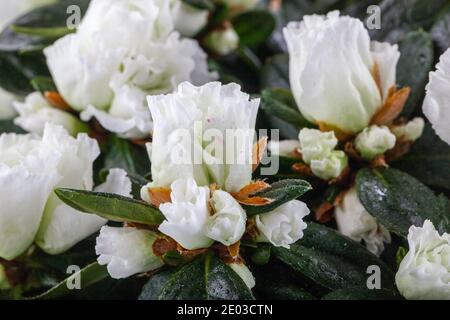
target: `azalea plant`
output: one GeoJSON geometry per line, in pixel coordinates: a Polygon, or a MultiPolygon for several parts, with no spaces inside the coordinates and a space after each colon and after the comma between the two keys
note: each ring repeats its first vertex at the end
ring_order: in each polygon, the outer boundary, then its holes
{"type": "Polygon", "coordinates": [[[241,299],[329,300],[344,299],[450,299],[450,55],[449,0],[352,1],[254,0],[22,0],[0,4],[0,279],[0,299],[241,299]]]}

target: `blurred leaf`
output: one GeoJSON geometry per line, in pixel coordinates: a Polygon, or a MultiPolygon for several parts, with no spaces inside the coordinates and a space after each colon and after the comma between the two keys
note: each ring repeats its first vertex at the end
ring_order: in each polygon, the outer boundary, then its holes
{"type": "Polygon", "coordinates": [[[435,23],[431,29],[431,35],[436,44],[442,54],[446,49],[450,47],[450,12],[447,12],[447,13],[441,16],[435,23]]]}
{"type": "Polygon", "coordinates": [[[146,203],[118,195],[80,190],[60,188],[54,191],[62,201],[75,209],[85,213],[94,214],[109,220],[119,222],[131,222],[152,225],[158,225],[163,222],[164,218],[163,214],[156,208],[146,203]]]}
{"type": "Polygon", "coordinates": [[[78,272],[73,274],[66,279],[65,280],[49,290],[37,296],[30,298],[33,299],[46,300],[59,298],[73,293],[73,289],[69,289],[68,284],[72,283],[77,277],[80,277],[81,284],[81,288],[86,288],[91,285],[107,277],[108,273],[106,267],[107,266],[100,266],[96,261],[82,269],[78,272]]]}
{"type": "Polygon", "coordinates": [[[0,120],[0,134],[5,133],[25,133],[25,131],[21,128],[15,125],[12,120],[0,120]]]}
{"type": "Polygon", "coordinates": [[[252,293],[238,275],[213,254],[207,254],[179,268],[161,272],[153,276],[144,287],[139,298],[141,300],[222,300],[253,300],[254,298],[252,293]]]}
{"type": "Polygon", "coordinates": [[[209,0],[181,0],[184,2],[192,6],[200,9],[204,9],[209,10],[211,11],[215,9],[215,5],[213,1],[209,0]]]}
{"type": "Polygon", "coordinates": [[[431,220],[439,232],[450,232],[450,208],[448,199],[444,196],[437,196],[426,186],[411,176],[396,169],[363,169],[358,172],[356,181],[357,185],[358,195],[366,210],[390,231],[397,234],[405,237],[408,233],[409,227],[413,225],[421,227],[426,219],[431,220]]]}
{"type": "Polygon", "coordinates": [[[397,68],[397,82],[400,87],[409,86],[411,89],[411,94],[402,112],[402,116],[409,117],[415,110],[415,109],[421,106],[425,91],[425,87],[428,82],[428,74],[433,69],[434,63],[434,51],[432,38],[428,33],[421,31],[416,31],[408,34],[399,44],[399,49],[401,54],[397,68]]]}
{"type": "Polygon", "coordinates": [[[261,98],[261,107],[265,113],[269,114],[295,126],[299,130],[306,127],[313,127],[315,126],[305,119],[299,111],[296,104],[295,100],[292,94],[289,90],[283,89],[266,89],[262,91],[261,98]]]}
{"type": "Polygon", "coordinates": [[[36,77],[31,80],[31,84],[34,90],[38,91],[42,93],[46,92],[47,91],[57,91],[57,90],[56,86],[51,77],[47,77],[40,76],[36,77]]]}
{"type": "Polygon", "coordinates": [[[269,212],[275,209],[288,201],[293,200],[301,196],[313,188],[311,186],[307,181],[303,180],[295,179],[287,179],[278,181],[272,184],[270,188],[261,192],[256,193],[255,196],[263,197],[268,198],[273,200],[270,204],[259,206],[241,205],[244,209],[249,217],[255,215],[269,212]]]}
{"type": "Polygon", "coordinates": [[[368,277],[367,268],[372,265],[376,265],[380,267],[381,271],[381,281],[382,287],[391,288],[394,282],[394,275],[384,262],[371,253],[364,247],[358,243],[344,236],[340,235],[337,231],[312,222],[308,222],[308,226],[302,239],[291,245],[290,249],[279,247],[272,247],[273,255],[296,271],[312,281],[324,287],[332,290],[348,288],[365,285],[368,277]]]}
{"type": "Polygon", "coordinates": [[[263,43],[272,33],[275,27],[275,19],[272,14],[266,11],[261,10],[255,11],[247,11],[238,15],[232,19],[232,23],[235,30],[239,36],[241,46],[245,46],[253,48],[257,47],[263,43]]]}
{"type": "Polygon", "coordinates": [[[450,146],[440,139],[430,125],[427,123],[421,138],[414,143],[411,149],[408,153],[392,164],[396,168],[408,173],[427,185],[435,187],[444,188],[450,190],[450,172],[449,168],[450,160],[450,146]]]}
{"type": "Polygon", "coordinates": [[[288,89],[290,88],[289,79],[289,56],[286,54],[280,54],[272,57],[268,60],[264,66],[261,71],[261,84],[262,88],[281,88],[288,89]]]}

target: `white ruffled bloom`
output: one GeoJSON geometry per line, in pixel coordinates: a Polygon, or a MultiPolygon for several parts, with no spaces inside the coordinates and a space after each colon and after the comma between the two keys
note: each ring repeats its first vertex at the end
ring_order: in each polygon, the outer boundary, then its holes
{"type": "Polygon", "coordinates": [[[206,236],[207,225],[210,214],[209,212],[208,203],[210,192],[208,187],[199,187],[193,179],[181,179],[171,183],[171,202],[167,203],[161,204],[159,208],[164,215],[166,219],[159,227],[159,231],[169,236],[179,243],[184,249],[192,250],[209,247],[214,241],[206,236]]]}
{"type": "Polygon", "coordinates": [[[303,230],[306,229],[307,225],[302,219],[310,213],[310,211],[304,202],[293,200],[282,205],[270,212],[262,214],[256,216],[256,225],[260,233],[256,241],[261,242],[267,242],[271,243],[275,246],[280,246],[289,249],[291,245],[303,237],[303,230]]]}
{"type": "Polygon", "coordinates": [[[171,4],[170,9],[174,24],[175,29],[180,32],[180,34],[187,37],[191,37],[196,35],[202,28],[206,26],[208,19],[209,11],[196,8],[188,4],[181,0],[169,0],[171,4]]]}
{"type": "Polygon", "coordinates": [[[303,161],[307,164],[311,164],[312,160],[322,159],[328,157],[337,145],[338,141],[333,131],[326,132],[322,132],[315,129],[311,129],[305,128],[300,131],[299,136],[300,146],[299,151],[301,152],[303,161]]]}
{"type": "Polygon", "coordinates": [[[239,241],[245,232],[246,228],[246,214],[238,202],[227,192],[221,190],[217,190],[213,192],[210,202],[212,207],[215,212],[209,219],[207,226],[206,233],[208,237],[225,245],[229,246],[239,241]]]}
{"type": "Polygon", "coordinates": [[[426,87],[426,96],[423,105],[423,111],[425,115],[431,123],[438,136],[444,141],[450,144],[450,93],[448,89],[450,88],[450,48],[440,58],[440,60],[436,67],[438,69],[434,72],[430,73],[430,79],[428,84],[426,87]]]}
{"type": "Polygon", "coordinates": [[[396,136],[390,131],[388,127],[384,126],[379,126],[373,125],[364,129],[362,132],[358,134],[355,140],[355,146],[363,158],[367,160],[371,160],[377,156],[383,154],[394,147],[396,143],[396,136]]]}
{"type": "Polygon", "coordinates": [[[408,239],[409,251],[402,261],[395,278],[397,287],[402,295],[407,299],[416,300],[450,300],[450,235],[446,233],[439,235],[431,221],[426,220],[422,227],[411,226],[409,230],[408,239]]]}
{"type": "MultiPolygon", "coordinates": [[[[98,143],[84,134],[79,134],[77,139],[73,138],[61,127],[47,124],[41,138],[30,135],[4,134],[0,136],[0,214],[0,257],[8,260],[13,259],[21,254],[34,242],[45,251],[51,254],[58,254],[68,249],[81,240],[98,230],[107,221],[99,217],[79,212],[64,204],[53,193],[53,188],[64,187],[88,190],[93,190],[92,164],[99,154],[98,143]]],[[[131,191],[131,183],[122,170],[111,170],[106,183],[101,186],[104,190],[128,196],[131,191]]]]}
{"type": "Polygon", "coordinates": [[[312,172],[316,176],[324,180],[328,180],[338,178],[348,166],[348,158],[346,154],[342,151],[331,151],[326,157],[315,159],[311,161],[310,166],[312,172]]]}
{"type": "Polygon", "coordinates": [[[119,279],[126,278],[135,274],[154,270],[163,266],[162,259],[154,255],[152,247],[154,242],[158,237],[155,232],[128,227],[117,228],[115,227],[103,226],[100,231],[100,235],[97,237],[95,249],[98,256],[98,263],[101,265],[107,265],[107,269],[112,278],[119,279]]]}
{"type": "Polygon", "coordinates": [[[168,187],[175,180],[181,178],[193,178],[198,185],[205,186],[215,183],[222,189],[229,192],[237,192],[251,181],[252,175],[252,155],[254,135],[254,130],[259,103],[259,99],[250,100],[248,95],[240,91],[240,86],[234,84],[222,85],[216,81],[200,87],[185,82],[178,86],[177,91],[172,94],[148,97],[148,101],[154,122],[154,126],[151,157],[153,186],[168,187]]]}
{"type": "Polygon", "coordinates": [[[169,1],[155,0],[125,0],[121,1],[93,0],[76,33],[63,37],[44,50],[48,65],[58,90],[72,108],[82,112],[81,117],[85,122],[95,116],[103,127],[126,138],[141,138],[149,135],[152,128],[152,120],[146,104],[146,95],[172,92],[178,84],[184,81],[190,81],[197,84],[202,84],[214,79],[215,75],[208,72],[205,54],[194,39],[180,39],[178,32],[173,31],[174,25],[171,14],[169,1]],[[71,72],[66,72],[68,63],[71,67],[71,72]]]}
{"type": "Polygon", "coordinates": [[[231,53],[237,49],[239,45],[239,37],[238,35],[232,26],[230,26],[224,29],[217,29],[209,33],[205,41],[205,43],[209,49],[220,55],[226,55],[231,53]]]}
{"type": "Polygon", "coordinates": [[[227,265],[235,272],[235,273],[239,275],[239,276],[247,286],[250,290],[251,289],[256,285],[255,279],[253,275],[247,266],[243,263],[231,263],[227,265]]]}
{"type": "Polygon", "coordinates": [[[368,250],[379,257],[384,250],[384,243],[391,243],[391,238],[390,234],[385,227],[378,223],[376,219],[367,212],[359,200],[356,189],[352,187],[346,194],[341,204],[335,208],[335,217],[339,231],[344,235],[358,242],[363,240],[368,250]]]}
{"type": "Polygon", "coordinates": [[[71,135],[75,135],[81,132],[85,132],[89,129],[83,122],[79,121],[77,117],[65,111],[52,107],[42,95],[40,92],[33,92],[26,97],[24,102],[14,102],[14,107],[18,113],[20,115],[14,119],[14,123],[26,131],[42,135],[47,122],[54,124],[63,126],[71,135]]]}
{"type": "Polygon", "coordinates": [[[413,142],[421,137],[425,126],[425,122],[421,117],[417,117],[403,125],[395,126],[391,128],[392,133],[396,136],[397,140],[409,141],[413,142]]]}
{"type": "Polygon", "coordinates": [[[338,11],[333,11],[324,16],[316,15],[304,16],[302,22],[291,22],[284,30],[284,34],[288,47],[290,59],[290,84],[298,106],[302,114],[310,121],[314,123],[323,123],[348,133],[356,133],[368,126],[372,117],[382,106],[387,97],[388,90],[395,85],[396,64],[399,58],[398,46],[385,43],[371,42],[368,33],[361,21],[347,16],[340,17],[338,11]],[[380,89],[373,75],[374,65],[378,66],[380,78],[380,89]]]}
{"type": "Polygon", "coordinates": [[[299,151],[300,147],[300,142],[297,140],[287,140],[277,141],[271,140],[268,144],[268,149],[271,153],[271,155],[275,155],[287,157],[292,157],[294,151],[299,151]]]}

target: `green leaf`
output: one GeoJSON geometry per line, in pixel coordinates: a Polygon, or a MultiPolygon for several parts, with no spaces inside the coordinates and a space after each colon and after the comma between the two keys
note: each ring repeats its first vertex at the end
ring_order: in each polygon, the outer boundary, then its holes
{"type": "Polygon", "coordinates": [[[63,281],[54,287],[43,293],[30,299],[37,300],[46,300],[59,298],[74,293],[74,289],[69,289],[68,285],[72,283],[79,276],[81,283],[81,289],[86,288],[93,284],[98,282],[108,276],[106,266],[102,266],[95,262],[90,264],[78,272],[73,274],[63,281]]]}
{"type": "Polygon", "coordinates": [[[268,263],[269,263],[271,252],[271,245],[266,243],[258,243],[256,249],[254,249],[251,255],[251,258],[254,263],[258,265],[264,265],[268,263]]]}
{"type": "Polygon", "coordinates": [[[366,285],[369,274],[367,274],[367,268],[372,265],[376,265],[380,267],[381,271],[381,281],[382,287],[392,288],[394,281],[394,273],[388,268],[386,264],[358,243],[344,236],[340,235],[337,231],[312,222],[308,222],[308,226],[302,239],[294,244],[288,249],[280,247],[273,247],[272,252],[274,256],[308,279],[328,289],[333,290],[366,285]]]}
{"type": "Polygon", "coordinates": [[[200,9],[204,9],[209,10],[211,11],[215,9],[215,3],[210,0],[181,0],[184,2],[192,6],[200,9]]]}
{"type": "Polygon", "coordinates": [[[261,71],[261,88],[281,88],[288,89],[290,88],[289,75],[289,56],[286,54],[280,54],[270,57],[264,66],[261,71]]]}
{"type": "Polygon", "coordinates": [[[231,21],[236,32],[239,36],[241,46],[245,46],[253,48],[257,47],[262,44],[265,40],[269,38],[273,31],[275,27],[275,20],[274,16],[267,11],[259,10],[255,10],[253,11],[247,11],[234,17],[231,21]]]}
{"type": "Polygon", "coordinates": [[[295,100],[291,92],[285,89],[276,88],[274,89],[266,89],[262,91],[261,100],[261,106],[265,113],[271,115],[291,124],[298,129],[301,129],[307,127],[313,127],[315,126],[305,119],[299,111],[296,104],[295,100]]]}
{"type": "Polygon", "coordinates": [[[129,198],[114,194],[103,193],[79,190],[61,188],[55,190],[56,195],[64,202],[75,209],[86,213],[95,214],[109,220],[119,222],[132,222],[150,225],[158,225],[164,221],[164,216],[158,209],[146,203],[129,198]]]}
{"type": "Polygon", "coordinates": [[[440,139],[430,125],[427,123],[421,138],[414,143],[410,151],[396,162],[392,163],[392,166],[410,174],[427,185],[440,188],[444,188],[450,190],[450,172],[449,168],[450,158],[450,146],[440,139]]]}
{"type": "Polygon", "coordinates": [[[177,269],[171,269],[159,273],[153,276],[144,287],[139,298],[141,300],[215,300],[219,299],[234,300],[250,300],[254,299],[253,294],[238,275],[229,267],[214,255],[209,253],[177,269]]]}
{"type": "Polygon", "coordinates": [[[274,281],[270,279],[256,279],[256,286],[255,290],[257,291],[258,295],[264,299],[275,300],[315,300],[314,296],[302,288],[296,285],[290,283],[274,281]]]}
{"type": "Polygon", "coordinates": [[[399,49],[401,54],[397,68],[397,82],[401,87],[408,86],[411,88],[411,94],[402,112],[403,116],[408,117],[414,112],[416,108],[421,106],[422,101],[424,97],[425,87],[428,82],[428,74],[433,69],[434,63],[434,51],[433,42],[430,34],[423,31],[416,31],[408,34],[399,44],[399,49]]]}
{"type": "Polygon", "coordinates": [[[14,124],[12,120],[0,120],[0,134],[5,133],[25,133],[25,131],[19,127],[14,124]]]}
{"type": "Polygon", "coordinates": [[[263,206],[258,206],[242,205],[248,216],[253,216],[259,214],[270,212],[288,201],[293,200],[299,197],[313,188],[311,186],[307,181],[303,180],[295,179],[284,179],[276,182],[272,184],[270,188],[254,195],[264,197],[274,200],[271,203],[263,206]]]}
{"type": "Polygon", "coordinates": [[[57,91],[56,85],[51,77],[47,77],[39,76],[37,77],[36,77],[31,80],[31,84],[34,89],[35,90],[40,92],[43,93],[47,91],[57,91]]]}
{"type": "Polygon", "coordinates": [[[370,290],[366,287],[362,287],[360,288],[348,288],[344,289],[336,290],[322,297],[322,300],[397,300],[402,299],[400,295],[396,292],[392,290],[384,289],[376,289],[370,290]]]}
{"type": "Polygon", "coordinates": [[[363,169],[358,172],[356,181],[359,198],[367,211],[379,220],[379,222],[392,232],[402,236],[406,236],[411,225],[422,226],[426,219],[431,220],[437,229],[441,232],[450,232],[450,219],[448,199],[443,196],[437,196],[426,186],[413,177],[396,169],[363,169]]]}

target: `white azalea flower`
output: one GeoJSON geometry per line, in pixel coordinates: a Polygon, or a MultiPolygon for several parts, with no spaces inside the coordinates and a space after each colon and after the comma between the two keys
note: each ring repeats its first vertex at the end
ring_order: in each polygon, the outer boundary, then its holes
{"type": "Polygon", "coordinates": [[[339,231],[344,235],[358,242],[363,240],[368,250],[378,256],[384,251],[384,243],[391,243],[391,238],[390,234],[385,227],[378,223],[376,219],[367,212],[359,200],[356,189],[352,187],[346,194],[341,204],[335,208],[335,217],[339,231]]]}
{"type": "Polygon", "coordinates": [[[205,41],[205,42],[209,49],[220,55],[226,55],[231,53],[237,49],[239,45],[239,37],[238,35],[232,26],[230,26],[224,29],[220,28],[213,31],[209,33],[205,41]]]}
{"type": "Polygon", "coordinates": [[[324,16],[316,15],[304,16],[302,22],[291,22],[284,30],[284,34],[288,47],[290,59],[290,84],[298,106],[302,114],[310,121],[314,123],[322,123],[347,133],[356,133],[368,126],[372,117],[383,105],[389,89],[395,85],[395,70],[399,55],[397,46],[384,43],[371,42],[368,33],[361,21],[347,16],[340,17],[338,11],[333,11],[324,16]],[[372,73],[377,64],[380,76],[379,87],[372,73]]]}
{"type": "Polygon", "coordinates": [[[100,231],[100,235],[97,237],[95,249],[98,256],[98,264],[107,266],[108,271],[112,278],[119,279],[126,278],[135,274],[154,270],[161,267],[164,263],[160,258],[154,255],[152,247],[157,238],[157,234],[151,231],[127,227],[117,228],[113,227],[103,226],[100,231]]]}
{"type": "Polygon", "coordinates": [[[426,87],[426,96],[423,105],[423,111],[425,115],[432,124],[434,129],[440,138],[449,144],[450,144],[450,94],[448,90],[450,87],[450,48],[440,58],[440,60],[436,67],[438,69],[434,72],[430,73],[430,79],[428,84],[426,87]]]}
{"type": "Polygon", "coordinates": [[[211,199],[211,205],[215,212],[209,219],[206,231],[206,235],[210,238],[223,244],[229,246],[239,241],[245,232],[246,226],[246,214],[238,202],[227,192],[221,190],[217,190],[213,192],[211,199]]]}
{"type": "Polygon", "coordinates": [[[240,86],[234,84],[222,85],[216,81],[200,87],[196,87],[186,82],[179,85],[177,91],[172,94],[148,97],[148,101],[154,122],[154,126],[151,157],[153,186],[167,187],[178,178],[192,178],[200,185],[204,186],[215,183],[221,188],[229,192],[237,192],[251,181],[252,173],[252,154],[255,122],[259,103],[259,99],[249,100],[249,96],[240,91],[240,86]]]}
{"type": "Polygon", "coordinates": [[[201,85],[215,78],[216,74],[208,72],[205,54],[194,39],[180,39],[179,34],[174,30],[169,1],[157,0],[125,0],[121,1],[93,0],[76,33],[63,37],[44,50],[49,68],[59,92],[74,109],[82,111],[81,118],[86,121],[94,117],[107,129],[126,138],[142,138],[148,136],[152,128],[152,122],[145,100],[146,95],[172,92],[180,82],[188,81],[201,85]],[[71,67],[71,72],[66,72],[68,63],[71,67]]]}
{"type": "Polygon", "coordinates": [[[244,263],[234,262],[227,265],[235,272],[236,272],[243,281],[247,286],[250,290],[251,289],[256,285],[255,279],[253,275],[249,269],[244,263]]]}
{"type": "Polygon", "coordinates": [[[331,151],[328,155],[322,158],[313,159],[310,164],[310,168],[314,175],[324,180],[328,180],[338,178],[347,167],[348,165],[348,158],[346,154],[342,151],[331,151]]]}
{"type": "Polygon", "coordinates": [[[427,220],[422,227],[411,226],[409,230],[408,239],[409,251],[402,261],[395,278],[397,287],[402,295],[407,299],[418,300],[450,300],[450,235],[446,233],[439,235],[431,221],[427,220]]]}
{"type": "Polygon", "coordinates": [[[297,140],[289,140],[275,141],[273,140],[268,142],[268,149],[271,153],[271,155],[277,155],[287,157],[292,157],[292,153],[299,150],[300,148],[300,142],[297,140]]]}
{"type": "Polygon", "coordinates": [[[367,160],[372,160],[377,156],[383,154],[394,147],[396,143],[396,136],[390,131],[388,127],[384,126],[379,126],[373,125],[364,129],[362,132],[358,134],[355,140],[355,146],[363,158],[367,160]]]}
{"type": "Polygon", "coordinates": [[[209,11],[196,8],[188,4],[181,0],[169,0],[171,4],[170,7],[171,14],[174,22],[175,29],[180,32],[180,34],[187,37],[191,37],[196,35],[201,29],[207,25],[208,19],[209,11]]]}
{"type": "MultiPolygon", "coordinates": [[[[99,229],[107,221],[99,217],[78,212],[62,203],[52,192],[54,188],[65,187],[86,190],[92,190],[93,185],[92,170],[93,161],[99,154],[99,149],[96,141],[89,138],[84,134],[80,134],[77,139],[73,138],[61,127],[47,124],[41,138],[30,135],[4,134],[0,136],[0,198],[2,205],[0,209],[0,257],[9,260],[14,258],[21,254],[34,242],[47,252],[51,254],[61,253],[99,229]]],[[[124,195],[129,195],[131,191],[131,183],[125,176],[122,170],[111,170],[106,183],[100,188],[124,195]]]]}
{"type": "Polygon", "coordinates": [[[310,213],[310,211],[304,202],[296,200],[292,200],[280,206],[271,212],[262,214],[256,216],[256,225],[260,233],[260,234],[256,240],[260,242],[269,242],[276,246],[280,246],[289,249],[290,244],[294,243],[303,237],[303,231],[307,226],[303,219],[306,216],[310,213]]]}
{"type": "Polygon", "coordinates": [[[24,102],[14,102],[14,106],[19,115],[19,116],[14,119],[14,123],[26,131],[42,135],[46,123],[48,122],[53,124],[62,125],[71,135],[75,135],[88,129],[86,125],[80,121],[79,121],[77,117],[65,111],[52,107],[42,95],[40,92],[33,92],[26,97],[24,102]]]}
{"type": "Polygon", "coordinates": [[[419,117],[417,117],[403,125],[395,126],[391,128],[392,133],[396,136],[397,140],[410,141],[412,142],[415,141],[421,137],[425,126],[425,123],[423,119],[419,117]]]}
{"type": "Polygon", "coordinates": [[[171,237],[186,249],[191,250],[209,247],[214,241],[206,236],[206,230],[209,217],[209,210],[208,206],[209,194],[209,187],[199,187],[193,179],[180,179],[175,181],[171,185],[171,203],[165,203],[160,205],[159,209],[164,215],[166,219],[159,227],[159,231],[171,237]]]}
{"type": "Polygon", "coordinates": [[[338,141],[333,131],[326,132],[322,132],[316,129],[311,129],[305,128],[300,131],[299,136],[300,146],[299,151],[301,152],[303,161],[309,165],[313,160],[326,158],[330,155],[331,151],[333,151],[337,145],[338,141]]]}

